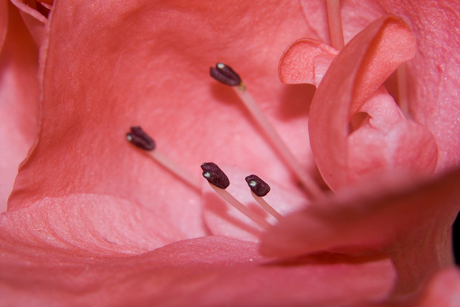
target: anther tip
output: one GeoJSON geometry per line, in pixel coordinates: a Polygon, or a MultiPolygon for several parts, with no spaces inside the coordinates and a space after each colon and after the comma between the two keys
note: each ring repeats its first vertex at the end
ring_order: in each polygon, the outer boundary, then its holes
{"type": "Polygon", "coordinates": [[[211,77],[220,82],[226,85],[233,86],[237,86],[241,84],[241,79],[239,75],[229,66],[223,63],[217,63],[215,67],[210,67],[210,73],[211,77]]]}
{"type": "Polygon", "coordinates": [[[202,175],[209,183],[217,187],[222,189],[226,189],[230,184],[230,182],[228,178],[225,174],[216,164],[212,162],[207,162],[209,163],[204,163],[200,166],[203,171],[202,175]]]}
{"type": "Polygon", "coordinates": [[[150,151],[154,150],[156,145],[153,139],[140,128],[142,127],[136,126],[132,126],[134,127],[130,127],[131,131],[126,134],[126,138],[129,142],[138,147],[144,150],[150,151]]]}
{"type": "Polygon", "coordinates": [[[254,175],[250,175],[245,178],[245,179],[249,187],[254,194],[260,197],[264,197],[268,194],[270,190],[270,186],[260,178],[258,176],[254,175]]]}

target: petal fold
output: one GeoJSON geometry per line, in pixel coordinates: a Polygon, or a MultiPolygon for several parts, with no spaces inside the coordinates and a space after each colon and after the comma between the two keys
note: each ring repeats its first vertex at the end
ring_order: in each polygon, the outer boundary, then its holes
{"type": "Polygon", "coordinates": [[[60,198],[48,198],[37,202],[28,207],[6,212],[0,218],[2,233],[7,236],[10,243],[9,249],[14,250],[14,242],[28,243],[29,247],[51,252],[57,248],[69,249],[69,252],[101,254],[105,255],[126,253],[130,254],[145,252],[185,238],[186,236],[160,219],[156,218],[149,209],[132,202],[112,196],[85,194],[75,194],[60,198]]]}
{"type": "MultiPolygon", "coordinates": [[[[348,43],[332,62],[312,101],[309,124],[310,140],[314,158],[323,177],[332,190],[336,190],[354,181],[359,181],[380,172],[382,168],[390,169],[405,166],[396,162],[407,157],[421,157],[415,164],[422,167],[422,172],[433,172],[437,159],[437,148],[434,139],[427,130],[415,125],[393,126],[397,121],[403,119],[394,102],[383,89],[377,91],[388,76],[403,62],[413,57],[415,50],[415,41],[411,31],[401,20],[386,16],[373,22],[348,43]],[[372,119],[368,122],[376,128],[381,128],[380,133],[355,133],[348,136],[348,124],[353,115],[362,109],[368,111],[372,119]],[[408,128],[417,127],[408,135],[413,135],[414,139],[389,137],[389,127],[399,135],[406,133],[408,128]],[[406,150],[396,150],[400,155],[384,155],[381,150],[391,151],[394,146],[393,141],[398,141],[397,148],[406,148],[406,150]],[[425,147],[410,147],[411,142],[426,145],[425,147]],[[354,161],[364,161],[362,167],[358,170],[354,161]],[[374,149],[370,151],[364,151],[363,148],[374,149]],[[379,99],[376,95],[384,96],[379,99]]],[[[419,172],[421,168],[414,168],[413,172],[419,172]]]]}
{"type": "Polygon", "coordinates": [[[27,5],[21,0],[11,0],[11,3],[18,8],[22,18],[24,22],[29,30],[37,45],[41,46],[44,41],[46,37],[46,25],[48,21],[46,17],[45,17],[38,11],[31,7],[27,5]]]}
{"type": "Polygon", "coordinates": [[[278,72],[281,82],[288,84],[311,84],[318,86],[338,51],[328,45],[317,40],[306,38],[308,39],[301,39],[295,42],[288,47],[281,57],[278,72]]]}

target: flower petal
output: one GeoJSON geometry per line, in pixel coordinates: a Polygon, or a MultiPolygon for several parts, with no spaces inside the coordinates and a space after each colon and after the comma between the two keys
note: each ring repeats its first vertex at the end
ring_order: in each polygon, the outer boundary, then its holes
{"type": "Polygon", "coordinates": [[[436,213],[444,212],[447,216],[459,209],[456,201],[460,195],[456,187],[460,182],[460,170],[456,170],[441,177],[421,184],[417,184],[408,180],[407,176],[394,174],[388,175],[375,182],[364,184],[349,190],[344,190],[342,194],[325,199],[322,203],[313,204],[305,209],[286,217],[284,221],[268,232],[262,243],[261,250],[264,255],[273,257],[298,255],[343,246],[366,246],[374,248],[381,248],[409,229],[426,219],[433,219],[436,213]],[[433,205],[433,201],[438,202],[438,206],[433,205]]]}
{"type": "Polygon", "coordinates": [[[1,1],[0,2],[0,50],[1,52],[2,48],[6,34],[7,29],[8,15],[8,8],[9,2],[7,0],[3,0],[1,1]]]}
{"type": "Polygon", "coordinates": [[[460,208],[460,193],[458,189],[460,182],[460,168],[430,181],[414,184],[414,178],[410,176],[398,176],[394,173],[382,180],[377,179],[367,184],[362,183],[354,190],[344,191],[339,195],[312,205],[306,209],[293,214],[268,231],[261,244],[261,254],[273,257],[284,257],[327,250],[331,250],[357,253],[373,251],[385,251],[393,260],[399,272],[400,281],[398,287],[404,290],[413,290],[429,278],[438,268],[453,264],[450,238],[451,226],[460,208]],[[420,266],[425,269],[420,272],[420,266]]]}
{"type": "Polygon", "coordinates": [[[278,71],[281,82],[288,84],[311,84],[318,86],[331,63],[334,57],[337,55],[338,51],[331,47],[317,40],[311,39],[302,39],[295,42],[289,46],[281,57],[278,71]]]}
{"type": "MultiPolygon", "coordinates": [[[[387,122],[387,127],[401,118],[399,112],[391,111],[396,109],[396,105],[387,104],[387,108],[375,107],[383,100],[374,98],[369,100],[385,80],[397,67],[400,63],[413,57],[415,49],[413,36],[405,24],[393,17],[383,17],[371,24],[344,47],[332,63],[317,90],[312,103],[309,124],[310,139],[314,157],[320,171],[327,184],[335,191],[353,180],[357,181],[379,172],[382,167],[372,168],[376,165],[391,169],[400,166],[393,160],[400,160],[405,158],[393,155],[385,155],[379,150],[374,150],[367,152],[358,147],[350,151],[347,136],[347,125],[352,116],[367,104],[371,104],[363,109],[373,110],[370,115],[376,118],[369,123],[387,122]],[[366,170],[365,174],[357,171],[354,161],[367,159],[368,164],[361,167],[359,171],[366,170]]],[[[411,143],[418,139],[427,140],[419,143],[428,146],[424,148],[398,144],[397,147],[406,147],[405,151],[396,151],[401,155],[406,154],[411,157],[422,157],[416,164],[422,166],[424,171],[428,172],[434,169],[436,162],[436,144],[429,132],[417,126],[417,133],[413,132],[414,140],[399,139],[400,142],[407,141],[411,143]],[[428,152],[427,156],[423,156],[422,152],[428,152]]],[[[378,141],[384,141],[383,148],[393,149],[395,140],[383,135],[376,140],[369,139],[370,135],[364,134],[355,134],[353,144],[357,145],[375,142],[376,149],[382,146],[378,141]]],[[[392,130],[400,129],[399,134],[406,132],[402,126],[396,126],[392,130]]],[[[407,124],[405,128],[416,127],[407,124]]],[[[385,130],[381,132],[387,134],[385,130]]]]}
{"type": "Polygon", "coordinates": [[[439,272],[430,282],[427,286],[421,299],[416,306],[425,307],[440,305],[448,307],[452,307],[459,306],[460,302],[460,273],[458,268],[451,268],[439,272]]]}
{"type": "MultiPolygon", "coordinates": [[[[409,108],[414,120],[427,128],[434,135],[439,151],[439,156],[437,169],[441,170],[460,164],[460,126],[457,121],[460,108],[460,102],[458,98],[458,88],[460,88],[460,78],[458,74],[460,70],[460,57],[458,53],[460,46],[460,39],[456,31],[460,26],[460,20],[457,15],[460,10],[460,2],[453,0],[441,2],[437,1],[397,2],[391,0],[373,1],[366,1],[349,0],[341,1],[344,35],[346,43],[371,22],[385,14],[391,14],[397,16],[409,25],[416,38],[418,51],[414,59],[407,63],[407,77],[409,108]]],[[[309,25],[316,33],[315,37],[325,42],[329,41],[328,28],[324,26],[327,22],[326,6],[325,2],[307,1],[301,1],[303,10],[309,25]]]]}
{"type": "Polygon", "coordinates": [[[460,26],[458,15],[460,5],[458,1],[451,0],[441,3],[434,1],[427,1],[423,3],[397,3],[386,0],[378,3],[388,12],[397,16],[403,16],[404,20],[408,23],[417,39],[417,47],[418,51],[415,58],[407,64],[408,80],[407,78],[409,106],[414,120],[426,127],[434,135],[439,151],[437,170],[442,170],[460,165],[460,127],[459,123],[460,103],[458,96],[458,88],[460,88],[460,78],[458,72],[460,68],[460,57],[458,53],[460,46],[460,39],[456,31],[460,26]],[[429,20],[422,16],[430,16],[429,20]]]}
{"type": "Polygon", "coordinates": [[[89,253],[85,254],[70,253],[64,249],[55,249],[52,255],[36,249],[29,249],[29,244],[0,240],[4,260],[0,266],[0,278],[9,280],[8,284],[0,283],[0,305],[47,306],[58,304],[77,305],[93,305],[95,301],[100,306],[149,306],[153,305],[186,306],[213,306],[222,305],[241,306],[312,305],[326,304],[331,305],[349,304],[369,300],[382,300],[391,289],[395,275],[390,262],[380,259],[364,262],[351,258],[346,262],[337,262],[335,258],[323,259],[313,257],[290,263],[268,263],[259,257],[255,244],[222,237],[206,237],[199,239],[180,241],[141,255],[131,255],[115,254],[104,256],[89,253]]]}
{"type": "Polygon", "coordinates": [[[2,146],[0,153],[0,212],[5,211],[7,198],[11,192],[19,164],[26,156],[29,149],[35,140],[37,132],[38,97],[39,93],[37,75],[37,66],[38,50],[30,35],[24,25],[16,8],[8,2],[4,12],[1,8],[2,13],[8,14],[5,39],[0,54],[0,142],[2,146]]]}
{"type": "Polygon", "coordinates": [[[132,202],[111,196],[84,194],[75,194],[56,199],[48,198],[37,202],[28,207],[9,211],[0,216],[1,224],[9,235],[9,239],[21,242],[26,242],[34,248],[52,250],[56,248],[66,248],[75,253],[84,253],[88,251],[95,254],[109,255],[115,253],[140,253],[171,242],[184,239],[185,235],[161,220],[152,215],[151,210],[132,202]]]}

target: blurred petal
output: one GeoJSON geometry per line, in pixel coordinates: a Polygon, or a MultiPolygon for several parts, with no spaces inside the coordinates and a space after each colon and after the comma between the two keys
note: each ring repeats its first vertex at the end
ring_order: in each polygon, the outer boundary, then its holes
{"type": "Polygon", "coordinates": [[[2,48],[6,34],[8,18],[8,3],[10,3],[6,0],[2,0],[1,2],[0,0],[0,50],[1,52],[2,48]]]}
{"type": "Polygon", "coordinates": [[[429,282],[421,292],[411,296],[402,298],[389,299],[382,303],[370,304],[370,303],[354,305],[354,307],[430,307],[435,306],[456,307],[460,305],[460,274],[459,269],[456,267],[439,271],[429,282]]]}
{"type": "Polygon", "coordinates": [[[26,156],[36,137],[37,129],[38,97],[39,93],[37,75],[37,68],[38,53],[37,48],[21,19],[16,8],[11,3],[6,3],[7,22],[5,40],[0,55],[0,142],[2,146],[0,153],[0,212],[5,211],[7,198],[11,192],[19,164],[26,156]]]}
{"type": "Polygon", "coordinates": [[[437,306],[454,307],[460,305],[460,273],[458,268],[451,268],[439,272],[430,282],[427,287],[422,296],[421,300],[416,306],[424,307],[437,306]]]}
{"type": "Polygon", "coordinates": [[[303,210],[288,216],[276,226],[268,231],[261,244],[261,254],[272,257],[283,257],[328,250],[340,250],[359,253],[367,251],[385,251],[393,260],[399,272],[400,286],[409,288],[422,285],[431,274],[441,267],[453,264],[450,236],[451,226],[460,208],[460,193],[458,189],[460,182],[460,170],[458,169],[437,178],[420,184],[413,184],[414,178],[393,174],[382,180],[375,180],[371,183],[361,185],[354,190],[346,191],[325,201],[314,204],[303,210]]]}
{"type": "Polygon", "coordinates": [[[21,0],[11,0],[11,2],[18,8],[22,18],[24,22],[31,34],[37,45],[40,47],[46,38],[46,29],[45,27],[47,23],[47,18],[43,16],[40,12],[31,7],[27,5],[21,0]]]}

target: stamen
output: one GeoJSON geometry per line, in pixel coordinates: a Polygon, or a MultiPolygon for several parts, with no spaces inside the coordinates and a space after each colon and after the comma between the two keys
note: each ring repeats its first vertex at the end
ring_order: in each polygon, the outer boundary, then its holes
{"type": "Polygon", "coordinates": [[[152,151],[155,147],[156,145],[153,139],[148,135],[138,126],[133,126],[135,127],[131,127],[131,132],[127,133],[126,135],[126,139],[130,142],[136,146],[140,148],[148,151],[152,151]]]}
{"type": "Polygon", "coordinates": [[[237,86],[241,84],[241,79],[237,73],[229,66],[222,63],[217,63],[215,68],[213,67],[210,68],[210,75],[216,80],[226,85],[233,86],[237,86]]]}
{"type": "Polygon", "coordinates": [[[201,167],[203,171],[202,176],[211,184],[221,189],[226,189],[230,184],[228,177],[225,174],[217,165],[211,162],[207,162],[209,163],[202,163],[201,167]]]}
{"type": "Polygon", "coordinates": [[[269,213],[279,221],[284,217],[280,214],[263,199],[262,197],[266,196],[270,190],[270,188],[268,184],[264,182],[261,178],[255,175],[249,175],[245,179],[252,192],[252,195],[255,200],[269,213]]]}
{"type": "Polygon", "coordinates": [[[329,28],[332,47],[340,51],[344,46],[344,41],[342,23],[341,13],[340,0],[326,0],[327,5],[327,9],[329,28]]]}
{"type": "Polygon", "coordinates": [[[320,189],[314,180],[303,169],[300,165],[297,160],[285,144],[273,127],[269,122],[245,86],[243,84],[232,88],[242,101],[254,119],[266,134],[274,147],[279,153],[287,165],[310,193],[313,198],[317,198],[322,194],[320,189]]]}
{"type": "Polygon", "coordinates": [[[250,175],[245,178],[245,179],[252,192],[256,195],[260,197],[266,196],[269,192],[270,190],[270,186],[259,177],[255,175],[250,175]]]}
{"type": "Polygon", "coordinates": [[[214,190],[220,196],[232,206],[260,226],[265,229],[271,225],[261,217],[251,210],[242,204],[229,193],[224,189],[229,186],[229,182],[228,178],[219,167],[215,164],[211,162],[202,164],[201,167],[203,170],[203,177],[208,181],[210,185],[214,190]],[[222,188],[218,186],[220,184],[222,188]],[[218,185],[213,184],[217,183],[218,185]]]}
{"type": "Polygon", "coordinates": [[[222,63],[217,63],[215,68],[211,67],[210,73],[213,78],[227,85],[232,86],[234,90],[252,116],[262,129],[267,135],[272,144],[278,151],[291,170],[297,177],[301,181],[304,186],[310,193],[313,198],[317,198],[321,195],[321,191],[313,179],[305,172],[304,172],[294,156],[276,132],[254,100],[239,76],[230,66],[222,63]]]}
{"type": "Polygon", "coordinates": [[[131,127],[131,132],[126,134],[126,139],[133,144],[138,147],[144,150],[148,156],[154,159],[159,164],[199,192],[201,191],[201,187],[200,183],[196,180],[186,171],[179,166],[173,161],[156,149],[155,143],[153,139],[147,134],[138,126],[134,127],[131,127]]]}

